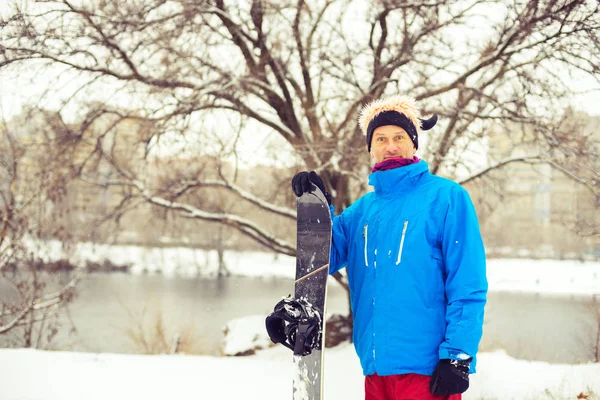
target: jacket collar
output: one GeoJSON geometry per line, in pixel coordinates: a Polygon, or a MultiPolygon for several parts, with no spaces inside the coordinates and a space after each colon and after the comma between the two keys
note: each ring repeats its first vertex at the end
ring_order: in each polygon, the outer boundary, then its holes
{"type": "Polygon", "coordinates": [[[420,177],[423,174],[429,172],[428,165],[424,160],[420,160],[419,162],[409,165],[385,171],[378,171],[374,172],[369,175],[369,185],[374,186],[376,195],[394,194],[404,192],[412,188],[420,177]]]}

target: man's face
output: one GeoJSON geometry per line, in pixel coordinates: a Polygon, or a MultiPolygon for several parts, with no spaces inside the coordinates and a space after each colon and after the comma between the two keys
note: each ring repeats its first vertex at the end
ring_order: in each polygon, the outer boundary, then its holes
{"type": "Polygon", "coordinates": [[[379,163],[389,158],[411,158],[415,155],[416,149],[407,132],[402,128],[392,125],[387,125],[385,126],[380,126],[374,130],[371,145],[371,157],[376,161],[374,162],[379,163]]]}

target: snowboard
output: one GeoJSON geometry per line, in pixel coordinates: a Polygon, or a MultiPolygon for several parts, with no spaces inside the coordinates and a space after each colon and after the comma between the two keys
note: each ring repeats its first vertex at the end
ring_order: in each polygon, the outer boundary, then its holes
{"type": "Polygon", "coordinates": [[[297,239],[296,272],[294,294],[294,298],[307,303],[320,314],[320,336],[316,347],[307,355],[293,355],[293,400],[323,400],[323,363],[325,336],[325,318],[327,283],[327,279],[329,275],[329,262],[332,225],[329,206],[324,195],[317,187],[313,185],[314,192],[304,194],[297,199],[297,239]]]}

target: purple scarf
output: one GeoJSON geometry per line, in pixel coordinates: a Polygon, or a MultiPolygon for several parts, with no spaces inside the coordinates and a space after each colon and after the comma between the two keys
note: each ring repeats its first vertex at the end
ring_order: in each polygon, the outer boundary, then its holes
{"type": "Polygon", "coordinates": [[[404,166],[409,165],[416,163],[421,160],[415,155],[412,159],[402,158],[391,158],[378,163],[373,167],[372,172],[380,171],[384,171],[404,166]]]}

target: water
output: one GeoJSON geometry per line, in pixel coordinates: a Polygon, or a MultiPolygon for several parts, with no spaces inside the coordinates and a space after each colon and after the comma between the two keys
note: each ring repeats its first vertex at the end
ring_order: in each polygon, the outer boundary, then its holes
{"type": "Polygon", "coordinates": [[[576,296],[556,296],[520,293],[489,293],[481,348],[485,350],[505,349],[509,355],[522,359],[546,361],[554,363],[581,363],[591,361],[597,361],[594,347],[597,333],[600,328],[600,301],[596,300],[596,305],[592,306],[592,297],[576,296]]]}
{"type": "MultiPolygon", "coordinates": [[[[167,327],[167,331],[192,332],[196,342],[200,342],[194,350],[198,352],[217,355],[224,327],[231,319],[253,315],[267,315],[281,298],[294,292],[292,280],[272,278],[264,279],[235,277],[225,278],[167,278],[160,276],[117,274],[92,274],[81,285],[80,295],[69,308],[72,321],[77,331],[77,338],[60,337],[61,345],[74,350],[97,352],[133,353],[139,350],[128,336],[127,331],[140,332],[139,325],[145,325],[144,329],[150,336],[159,314],[167,327]]],[[[332,284],[329,291],[328,312],[346,313],[345,292],[338,285],[332,284]]]]}
{"type": "MultiPolygon", "coordinates": [[[[281,297],[293,292],[293,281],[284,279],[228,278],[167,278],[160,276],[114,274],[91,274],[80,286],[80,294],[69,307],[71,321],[78,332],[69,336],[64,329],[55,339],[54,347],[63,350],[99,352],[133,353],[142,351],[126,333],[144,332],[147,337],[152,336],[157,320],[162,320],[167,328],[167,341],[171,341],[173,332],[190,332],[194,339],[196,352],[217,355],[223,334],[223,328],[229,320],[250,315],[267,315],[281,297]]],[[[562,363],[578,363],[594,360],[594,344],[597,322],[589,306],[590,298],[569,296],[545,296],[517,293],[489,293],[482,345],[482,350],[505,349],[509,355],[517,358],[562,363]]],[[[331,280],[328,296],[328,312],[347,313],[346,292],[331,280]]]]}

